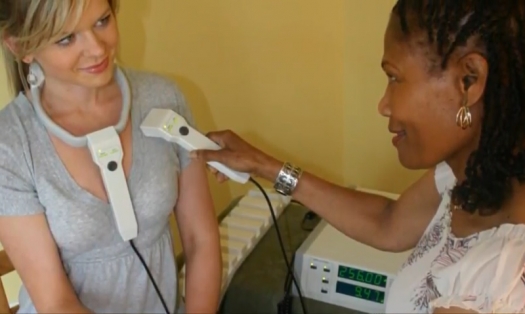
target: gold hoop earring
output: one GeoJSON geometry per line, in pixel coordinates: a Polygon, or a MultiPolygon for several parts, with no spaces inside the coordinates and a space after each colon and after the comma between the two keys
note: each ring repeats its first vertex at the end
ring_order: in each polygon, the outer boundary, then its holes
{"type": "Polygon", "coordinates": [[[472,115],[471,115],[469,107],[467,105],[468,101],[468,97],[466,93],[465,93],[462,106],[459,110],[456,116],[456,124],[464,130],[472,126],[472,115]]]}

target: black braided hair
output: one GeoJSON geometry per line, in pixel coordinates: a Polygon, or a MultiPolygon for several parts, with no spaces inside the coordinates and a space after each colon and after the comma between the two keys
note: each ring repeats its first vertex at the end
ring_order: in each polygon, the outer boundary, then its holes
{"type": "Polygon", "coordinates": [[[400,18],[400,26],[404,35],[408,38],[413,34],[423,35],[425,43],[438,63],[433,66],[442,70],[446,68],[448,60],[457,48],[463,46],[470,40],[475,40],[477,47],[483,51],[489,67],[483,102],[484,108],[481,137],[477,149],[469,157],[465,171],[466,178],[452,190],[452,201],[467,212],[473,213],[477,211],[482,215],[495,214],[512,193],[512,181],[517,179],[522,184],[525,180],[525,54],[525,0],[398,0],[392,11],[400,18]]]}

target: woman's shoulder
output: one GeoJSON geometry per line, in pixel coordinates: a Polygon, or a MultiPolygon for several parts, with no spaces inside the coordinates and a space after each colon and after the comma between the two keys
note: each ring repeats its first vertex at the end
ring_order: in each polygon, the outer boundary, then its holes
{"type": "Polygon", "coordinates": [[[0,204],[2,205],[0,209],[0,216],[7,213],[16,214],[33,212],[29,202],[35,201],[31,195],[33,187],[33,168],[35,155],[41,158],[47,158],[30,148],[32,142],[37,142],[40,133],[38,129],[39,125],[35,118],[32,106],[22,93],[21,93],[8,104],[0,111],[0,204]],[[24,209],[19,207],[20,204],[24,204],[24,209]]]}
{"type": "Polygon", "coordinates": [[[20,146],[16,144],[24,143],[23,138],[29,134],[29,129],[35,127],[34,112],[31,105],[23,93],[20,93],[0,110],[0,145],[7,145],[10,147],[20,146]]]}
{"type": "MultiPolygon", "coordinates": [[[[479,233],[477,241],[473,245],[459,262],[462,270],[466,272],[471,273],[475,276],[477,272],[470,266],[475,265],[484,266],[476,270],[478,271],[484,271],[495,270],[508,274],[514,271],[522,274],[525,266],[525,224],[516,224],[506,223],[492,229],[479,233]]],[[[501,275],[497,280],[504,279],[501,275]]]]}
{"type": "Polygon", "coordinates": [[[168,76],[153,72],[126,67],[127,68],[122,68],[129,82],[132,89],[133,97],[147,98],[148,100],[159,101],[161,102],[166,101],[177,101],[182,95],[181,91],[174,80],[169,78],[168,76]]]}
{"type": "MultiPolygon", "coordinates": [[[[525,266],[525,224],[516,224],[506,223],[497,227],[480,232],[477,236],[477,240],[470,248],[462,259],[460,259],[459,264],[462,268],[462,270],[467,271],[472,263],[481,264],[492,267],[501,267],[510,263],[514,263],[521,272],[525,266]]],[[[506,269],[499,269],[501,271],[506,269]]]]}
{"type": "MultiPolygon", "coordinates": [[[[433,307],[448,307],[452,306],[484,312],[501,313],[513,313],[525,309],[525,224],[504,224],[497,228],[480,233],[474,244],[456,262],[433,273],[433,279],[439,295],[432,303],[433,307]]],[[[457,254],[462,255],[456,247],[451,247],[448,256],[452,257],[457,254]]]]}

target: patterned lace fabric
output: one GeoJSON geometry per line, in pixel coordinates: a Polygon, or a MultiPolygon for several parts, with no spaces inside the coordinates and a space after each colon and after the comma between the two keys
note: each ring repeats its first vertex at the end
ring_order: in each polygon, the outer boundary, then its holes
{"type": "Polygon", "coordinates": [[[442,197],[442,201],[435,215],[418,244],[402,267],[391,287],[386,306],[386,313],[432,313],[433,309],[439,307],[457,307],[474,310],[483,313],[517,313],[525,310],[525,286],[524,282],[525,248],[525,226],[507,224],[462,238],[455,237],[451,230],[452,213],[450,209],[450,191],[456,180],[450,168],[444,162],[435,169],[436,186],[442,197]]]}

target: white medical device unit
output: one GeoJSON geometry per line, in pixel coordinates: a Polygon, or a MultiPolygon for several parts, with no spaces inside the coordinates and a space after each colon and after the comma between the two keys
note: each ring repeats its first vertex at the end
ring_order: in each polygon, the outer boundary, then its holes
{"type": "MultiPolygon", "coordinates": [[[[142,123],[140,127],[144,135],[148,137],[155,137],[165,139],[166,141],[173,142],[188,151],[199,149],[204,149],[221,150],[220,146],[191,127],[184,118],[172,110],[166,109],[152,109],[142,123]]],[[[218,162],[208,162],[208,164],[234,181],[244,184],[249,180],[250,174],[235,171],[218,162]]]]}
{"type": "Polygon", "coordinates": [[[73,147],[88,147],[94,162],[98,165],[114,216],[118,231],[124,241],[130,241],[138,236],[138,227],[126,179],[122,165],[123,151],[120,140],[119,134],[125,127],[127,123],[131,105],[130,89],[126,77],[120,68],[116,67],[116,80],[122,90],[123,102],[119,120],[115,126],[111,126],[91,133],[85,136],[75,136],[58,126],[45,112],[40,101],[40,88],[45,79],[41,67],[36,63],[31,63],[28,77],[34,108],[36,113],[40,120],[49,131],[64,142],[73,147]]]}
{"type": "MultiPolygon", "coordinates": [[[[349,238],[324,221],[322,220],[297,251],[295,256],[294,267],[304,297],[365,313],[385,313],[385,302],[388,296],[389,289],[398,271],[411,252],[395,253],[383,252],[353,240],[349,238]]],[[[396,199],[397,195],[383,192],[365,189],[357,189],[396,199]]],[[[295,287],[292,292],[297,295],[295,287]]]]}
{"type": "Polygon", "coordinates": [[[133,206],[128,189],[127,182],[122,164],[123,154],[120,138],[114,127],[111,126],[87,135],[87,142],[93,161],[99,166],[106,192],[113,210],[116,223],[120,234],[124,241],[128,241],[134,239],[138,234],[138,227],[133,206]]]}

